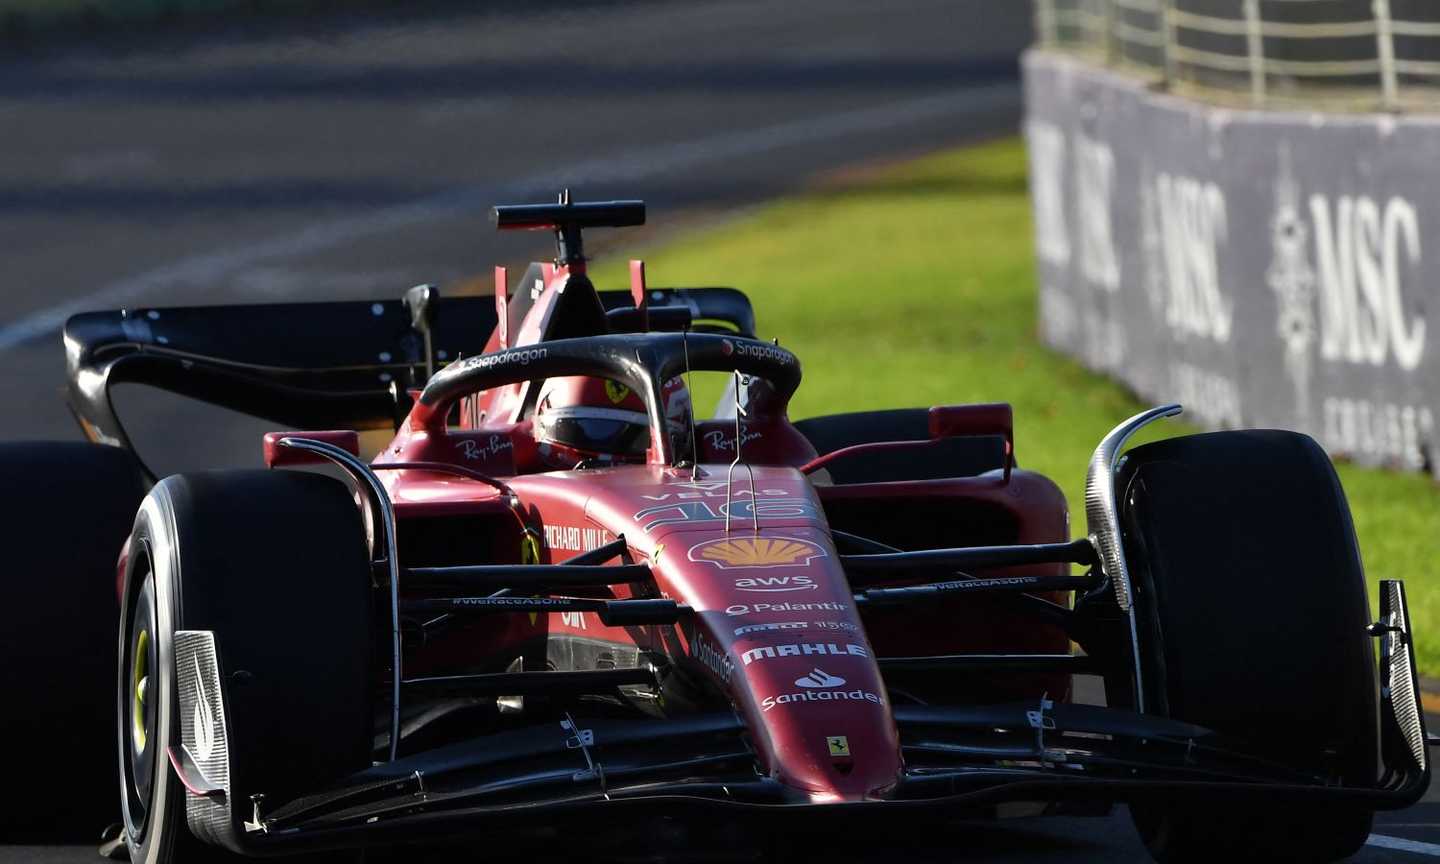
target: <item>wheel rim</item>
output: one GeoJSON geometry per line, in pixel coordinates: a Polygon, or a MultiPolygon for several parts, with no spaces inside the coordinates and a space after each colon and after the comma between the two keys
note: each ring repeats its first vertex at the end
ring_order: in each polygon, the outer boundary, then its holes
{"type": "Polygon", "coordinates": [[[163,748],[156,731],[159,690],[158,636],[156,626],[154,580],[152,575],[146,573],[142,586],[135,599],[126,636],[126,659],[119,685],[122,714],[122,745],[125,756],[125,786],[129,805],[126,809],[127,827],[132,838],[140,839],[147,825],[158,758],[156,753],[163,748]]]}

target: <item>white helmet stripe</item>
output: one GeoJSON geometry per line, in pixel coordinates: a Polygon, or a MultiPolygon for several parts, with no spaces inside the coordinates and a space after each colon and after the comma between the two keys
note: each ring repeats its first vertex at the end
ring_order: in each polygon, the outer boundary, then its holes
{"type": "Polygon", "coordinates": [[[579,419],[602,420],[610,420],[636,424],[643,426],[648,426],[648,416],[643,412],[629,411],[621,409],[590,406],[581,406],[548,407],[544,413],[547,420],[579,419]]]}

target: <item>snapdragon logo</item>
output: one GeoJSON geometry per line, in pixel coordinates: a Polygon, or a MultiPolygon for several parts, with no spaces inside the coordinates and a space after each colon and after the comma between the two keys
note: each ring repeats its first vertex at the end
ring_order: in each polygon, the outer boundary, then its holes
{"type": "Polygon", "coordinates": [[[777,346],[762,343],[734,342],[727,339],[722,341],[722,353],[726,356],[734,355],[772,361],[785,365],[793,365],[796,361],[795,356],[790,352],[777,346]]]}
{"type": "Polygon", "coordinates": [[[465,369],[486,369],[503,367],[513,365],[528,365],[534,361],[548,358],[548,348],[540,347],[520,348],[475,356],[465,362],[465,369]]]}

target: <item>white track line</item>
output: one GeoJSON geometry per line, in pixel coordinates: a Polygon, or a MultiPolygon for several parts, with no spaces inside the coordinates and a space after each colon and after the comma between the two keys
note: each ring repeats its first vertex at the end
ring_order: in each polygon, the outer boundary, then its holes
{"type": "Polygon", "coordinates": [[[0,352],[58,331],[68,317],[79,312],[130,304],[160,289],[179,286],[205,286],[255,263],[310,253],[448,217],[487,210],[493,203],[534,190],[577,182],[622,182],[736,158],[756,156],[773,150],[954,113],[986,113],[1019,104],[1017,83],[999,83],[955,90],[911,100],[646,149],[636,149],[618,157],[582,161],[502,184],[473,185],[357,216],[320,222],[300,230],[222,251],[189,256],[36,311],[0,327],[0,352]]]}
{"type": "Polygon", "coordinates": [[[1366,841],[1366,845],[1436,857],[1440,857],[1440,844],[1423,842],[1377,834],[1370,834],[1366,841]]]}

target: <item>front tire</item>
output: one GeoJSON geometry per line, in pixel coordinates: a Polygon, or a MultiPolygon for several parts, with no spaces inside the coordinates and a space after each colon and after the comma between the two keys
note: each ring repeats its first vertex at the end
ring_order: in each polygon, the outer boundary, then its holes
{"type": "MultiPolygon", "coordinates": [[[[1275,758],[1319,771],[1348,786],[1374,788],[1379,768],[1377,681],[1364,576],[1348,506],[1328,456],[1311,437],[1284,431],[1231,431],[1166,440],[1131,450],[1117,480],[1125,552],[1133,574],[1148,711],[1198,724],[1251,744],[1275,758]]],[[[1160,861],[1276,860],[1329,861],[1353,855],[1367,839],[1373,814],[1367,807],[1347,802],[1303,805],[1257,800],[1203,803],[1147,799],[1130,805],[1135,824],[1152,855],[1160,861]]]]}
{"type": "Polygon", "coordinates": [[[175,662],[177,630],[213,632],[224,699],[224,734],[231,783],[223,810],[200,810],[210,842],[241,850],[252,794],[264,794],[271,808],[369,765],[373,745],[372,590],[361,516],[344,485],[324,476],[286,472],[244,471],[175,476],[162,481],[146,498],[135,521],[123,594],[117,701],[123,832],[134,864],[204,861],[229,857],[214,846],[201,844],[190,831],[186,806],[212,806],[187,794],[169,763],[165,748],[180,744],[180,674],[175,662]]]}

